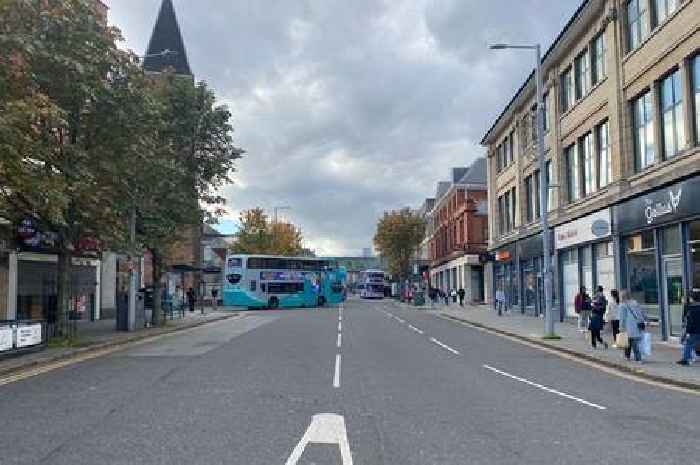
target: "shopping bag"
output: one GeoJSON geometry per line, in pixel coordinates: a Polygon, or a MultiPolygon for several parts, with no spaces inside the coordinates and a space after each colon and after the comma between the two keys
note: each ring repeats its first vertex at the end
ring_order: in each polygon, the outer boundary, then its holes
{"type": "Polygon", "coordinates": [[[647,332],[643,332],[641,337],[640,344],[640,350],[642,357],[647,358],[651,356],[652,348],[652,338],[651,333],[647,332]]]}
{"type": "Polygon", "coordinates": [[[628,334],[625,332],[619,332],[616,338],[616,345],[618,349],[625,349],[629,347],[629,341],[628,334]]]}

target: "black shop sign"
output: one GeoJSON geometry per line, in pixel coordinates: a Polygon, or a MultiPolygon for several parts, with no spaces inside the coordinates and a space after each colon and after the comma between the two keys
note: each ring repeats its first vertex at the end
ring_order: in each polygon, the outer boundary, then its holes
{"type": "Polygon", "coordinates": [[[695,177],[654,191],[648,194],[629,200],[615,207],[615,221],[619,232],[624,233],[680,221],[700,214],[700,177],[695,177]]]}

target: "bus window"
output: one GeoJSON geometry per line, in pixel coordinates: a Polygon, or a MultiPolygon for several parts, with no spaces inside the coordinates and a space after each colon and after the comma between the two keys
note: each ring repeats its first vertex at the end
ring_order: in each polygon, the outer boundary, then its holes
{"type": "Polygon", "coordinates": [[[268,292],[271,294],[290,294],[299,293],[304,291],[304,284],[297,282],[284,282],[282,283],[268,283],[268,292]]]}
{"type": "Polygon", "coordinates": [[[250,283],[250,290],[251,292],[255,292],[257,287],[257,284],[255,280],[251,280],[250,283]]]}
{"type": "Polygon", "coordinates": [[[266,291],[266,285],[265,283],[261,283],[261,290],[264,294],[266,291]]]}
{"type": "Polygon", "coordinates": [[[229,268],[241,268],[242,266],[242,259],[237,257],[232,257],[228,259],[228,263],[227,264],[229,268]]]}

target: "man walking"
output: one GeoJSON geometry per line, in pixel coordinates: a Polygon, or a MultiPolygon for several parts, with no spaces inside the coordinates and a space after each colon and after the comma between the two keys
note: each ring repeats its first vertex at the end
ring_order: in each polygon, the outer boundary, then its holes
{"type": "Polygon", "coordinates": [[[195,294],[193,288],[190,287],[186,293],[186,296],[190,312],[194,312],[195,310],[195,303],[196,299],[195,298],[195,294]]]}
{"type": "Polygon", "coordinates": [[[700,289],[694,289],[691,294],[692,302],[686,305],[684,311],[684,331],[685,333],[683,351],[683,356],[681,360],[677,362],[680,365],[689,365],[693,359],[693,353],[700,342],[700,289]]]}
{"type": "Polygon", "coordinates": [[[465,291],[462,287],[458,291],[459,303],[460,307],[464,305],[465,291]]]}

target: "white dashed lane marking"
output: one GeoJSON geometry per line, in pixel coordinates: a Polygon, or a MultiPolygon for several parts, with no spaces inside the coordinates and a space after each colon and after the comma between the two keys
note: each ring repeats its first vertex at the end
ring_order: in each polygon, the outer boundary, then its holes
{"type": "Polygon", "coordinates": [[[431,337],[430,340],[432,342],[439,346],[455,355],[460,355],[460,352],[447,345],[436,339],[431,337]]]}

